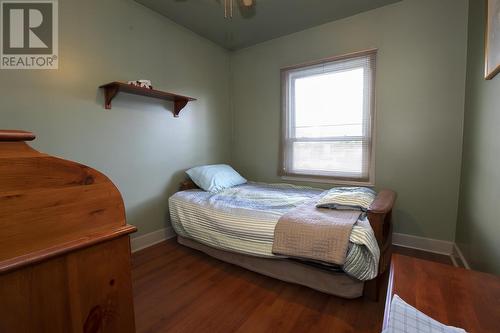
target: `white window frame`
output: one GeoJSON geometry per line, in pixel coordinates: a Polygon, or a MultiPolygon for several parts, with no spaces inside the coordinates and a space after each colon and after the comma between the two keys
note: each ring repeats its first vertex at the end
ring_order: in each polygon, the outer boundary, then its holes
{"type": "Polygon", "coordinates": [[[287,180],[336,184],[343,185],[352,185],[375,186],[375,180],[375,110],[375,86],[376,66],[377,48],[368,50],[332,57],[308,63],[287,67],[281,69],[282,101],[282,124],[280,154],[280,163],[279,174],[283,180],[287,180]],[[290,154],[291,146],[292,142],[323,141],[331,142],[338,141],[352,140],[354,137],[340,137],[313,139],[304,138],[298,139],[292,137],[291,132],[293,116],[290,105],[291,94],[290,83],[291,73],[298,70],[305,69],[323,64],[333,63],[353,59],[370,56],[373,62],[370,86],[371,95],[368,102],[369,118],[370,123],[368,136],[355,137],[356,139],[369,140],[369,160],[368,174],[367,178],[359,178],[348,176],[312,174],[305,172],[295,172],[292,170],[287,170],[287,158],[286,154],[290,154]]]}

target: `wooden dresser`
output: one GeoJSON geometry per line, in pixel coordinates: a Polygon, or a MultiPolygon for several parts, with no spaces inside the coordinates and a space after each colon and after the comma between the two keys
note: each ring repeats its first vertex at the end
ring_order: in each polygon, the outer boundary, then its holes
{"type": "Polygon", "coordinates": [[[0,130],[0,332],[65,332],[115,332],[126,333],[135,331],[132,291],[129,234],[137,229],[126,224],[124,206],[120,193],[111,181],[102,173],[83,165],[40,153],[25,143],[36,137],[30,132],[0,130]]]}
{"type": "Polygon", "coordinates": [[[401,255],[393,255],[392,258],[384,319],[384,328],[386,328],[389,320],[390,302],[395,293],[407,303],[429,316],[445,324],[462,328],[471,333],[491,332],[500,332],[500,277],[489,274],[473,271],[438,263],[401,255]]]}

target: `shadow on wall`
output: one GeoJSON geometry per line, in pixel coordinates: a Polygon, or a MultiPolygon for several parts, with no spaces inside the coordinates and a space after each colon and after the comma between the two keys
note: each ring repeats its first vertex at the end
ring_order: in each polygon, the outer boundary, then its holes
{"type": "MultiPolygon", "coordinates": [[[[498,267],[498,250],[495,243],[491,241],[491,234],[488,233],[489,229],[478,227],[469,226],[467,230],[466,230],[469,242],[463,242],[457,241],[459,247],[472,269],[493,274],[500,274],[498,267]],[[482,246],[477,246],[479,244],[482,246]]],[[[473,221],[478,217],[467,215],[463,218],[467,221],[473,221]]],[[[494,228],[494,223],[492,223],[492,228],[494,228]]]]}
{"type": "MultiPolygon", "coordinates": [[[[420,226],[417,219],[406,211],[396,208],[393,213],[394,214],[393,218],[394,222],[394,232],[399,232],[396,230],[405,230],[405,234],[406,233],[413,235],[422,235],[419,237],[429,237],[425,233],[424,229],[420,226]],[[409,229],[412,232],[408,232],[409,229]]],[[[396,200],[396,206],[398,204],[396,200]]]]}
{"type": "Polygon", "coordinates": [[[170,220],[168,204],[168,200],[170,196],[177,192],[180,184],[186,177],[185,172],[182,170],[174,173],[166,185],[162,194],[152,198],[134,206],[126,208],[126,213],[127,223],[137,226],[138,230],[133,236],[133,238],[137,237],[162,228],[166,228],[170,226],[170,220]],[[149,225],[148,231],[140,227],[152,221],[162,221],[161,224],[155,226],[149,225]]]}

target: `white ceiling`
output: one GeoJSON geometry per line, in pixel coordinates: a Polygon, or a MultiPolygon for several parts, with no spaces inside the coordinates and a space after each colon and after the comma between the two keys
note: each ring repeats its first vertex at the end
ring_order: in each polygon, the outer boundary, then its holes
{"type": "Polygon", "coordinates": [[[242,0],[235,0],[234,15],[232,19],[224,19],[224,0],[135,0],[138,2],[202,36],[203,36],[230,50],[234,50],[312,27],[318,25],[397,2],[402,0],[255,0],[256,4],[249,9],[238,5],[242,0]]]}

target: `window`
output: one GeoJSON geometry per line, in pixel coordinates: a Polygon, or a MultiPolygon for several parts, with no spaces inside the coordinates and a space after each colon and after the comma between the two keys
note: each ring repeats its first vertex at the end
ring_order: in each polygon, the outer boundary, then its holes
{"type": "Polygon", "coordinates": [[[374,110],[374,89],[376,50],[371,50],[305,65],[282,69],[283,99],[283,126],[281,175],[294,178],[343,183],[354,183],[373,184],[373,142],[372,133],[374,110]]]}

